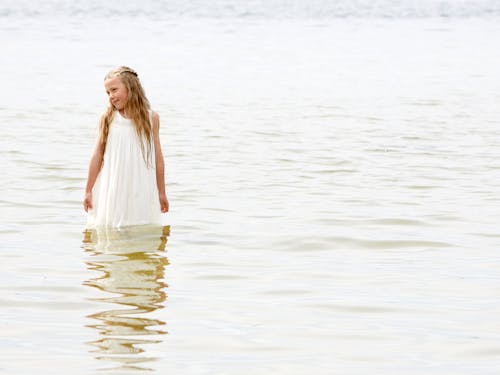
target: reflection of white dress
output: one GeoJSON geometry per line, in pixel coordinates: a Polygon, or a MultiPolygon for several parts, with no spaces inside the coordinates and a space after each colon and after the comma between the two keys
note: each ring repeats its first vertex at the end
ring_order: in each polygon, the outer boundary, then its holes
{"type": "Polygon", "coordinates": [[[151,160],[151,165],[147,166],[141,149],[141,144],[134,125],[132,121],[121,116],[119,112],[115,111],[114,118],[110,125],[102,169],[99,173],[92,191],[92,197],[93,209],[88,211],[87,227],[105,226],[112,227],[118,227],[147,224],[161,224],[161,214],[156,177],[154,153],[154,145],[152,141],[151,160]]]}

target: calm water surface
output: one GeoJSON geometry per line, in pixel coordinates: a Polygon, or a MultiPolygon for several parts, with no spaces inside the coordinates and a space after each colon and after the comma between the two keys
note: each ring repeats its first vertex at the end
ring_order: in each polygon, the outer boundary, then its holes
{"type": "Polygon", "coordinates": [[[0,12],[0,36],[2,51],[0,118],[4,127],[0,139],[3,178],[1,183],[0,372],[11,375],[42,373],[60,374],[137,373],[221,374],[496,374],[500,365],[500,253],[499,212],[500,148],[498,2],[406,2],[394,8],[388,0],[368,9],[360,2],[341,2],[339,8],[320,1],[292,7],[254,3],[253,13],[247,3],[219,1],[207,9],[196,2],[158,4],[139,9],[127,1],[116,7],[95,5],[84,9],[65,1],[50,1],[35,10],[29,2],[8,2],[0,12]],[[139,73],[154,109],[160,113],[162,143],[167,165],[167,190],[172,207],[163,227],[138,227],[115,231],[86,231],[81,201],[98,118],[106,103],[102,82],[105,72],[121,63],[134,67],[139,73]]]}

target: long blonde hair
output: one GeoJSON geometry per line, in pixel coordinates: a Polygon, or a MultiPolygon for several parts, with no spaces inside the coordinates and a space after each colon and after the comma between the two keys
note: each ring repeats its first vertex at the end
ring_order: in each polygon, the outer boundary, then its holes
{"type": "MultiPolygon", "coordinates": [[[[150,108],[150,103],[146,96],[137,74],[133,69],[125,66],[121,66],[112,70],[105,76],[105,80],[108,79],[118,77],[126,87],[128,92],[128,98],[125,106],[127,115],[132,121],[135,126],[140,141],[141,149],[146,165],[150,166],[152,163],[151,159],[152,149],[152,125],[149,112],[150,108]]],[[[110,125],[113,120],[115,113],[115,109],[111,103],[102,117],[101,117],[99,129],[99,139],[102,145],[103,153],[105,152],[110,125]]]]}

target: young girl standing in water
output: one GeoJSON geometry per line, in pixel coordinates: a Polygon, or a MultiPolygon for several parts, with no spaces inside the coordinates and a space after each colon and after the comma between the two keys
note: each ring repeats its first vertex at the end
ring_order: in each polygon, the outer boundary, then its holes
{"type": "Polygon", "coordinates": [[[164,173],[164,159],[162,154],[159,136],[159,115],[152,111],[136,72],[130,68],[122,66],[109,72],[105,78],[104,84],[109,100],[108,110],[100,118],[99,135],[90,162],[83,206],[88,213],[87,227],[118,227],[147,224],[161,224],[161,213],[168,212],[169,206],[165,190],[164,173]]]}

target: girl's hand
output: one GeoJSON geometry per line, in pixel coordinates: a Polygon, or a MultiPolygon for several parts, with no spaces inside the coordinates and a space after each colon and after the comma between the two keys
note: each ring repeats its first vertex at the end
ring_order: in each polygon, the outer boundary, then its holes
{"type": "Polygon", "coordinates": [[[87,213],[88,211],[88,210],[93,208],[92,201],[92,194],[90,193],[86,193],[85,196],[83,203],[84,209],[87,213]]]}
{"type": "Polygon", "coordinates": [[[165,194],[160,194],[159,197],[161,212],[164,213],[168,212],[169,208],[169,203],[167,198],[165,194]]]}

